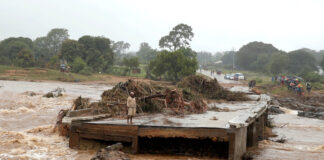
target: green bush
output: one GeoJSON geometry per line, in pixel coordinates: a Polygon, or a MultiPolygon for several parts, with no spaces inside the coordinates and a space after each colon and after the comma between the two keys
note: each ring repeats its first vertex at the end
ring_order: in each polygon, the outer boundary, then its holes
{"type": "Polygon", "coordinates": [[[71,66],[72,67],[72,71],[76,73],[78,73],[82,70],[87,66],[86,62],[84,62],[80,57],[76,57],[78,58],[75,58],[71,66]]]}
{"type": "Polygon", "coordinates": [[[321,77],[318,73],[314,72],[307,72],[307,73],[303,75],[303,79],[304,77],[305,81],[312,82],[320,82],[321,81],[321,77]]]}
{"type": "Polygon", "coordinates": [[[312,88],[315,90],[323,90],[324,88],[322,84],[318,82],[314,82],[316,83],[312,83],[312,88]]]}
{"type": "Polygon", "coordinates": [[[262,79],[258,78],[256,78],[256,83],[262,83],[264,81],[262,79]]]}
{"type": "Polygon", "coordinates": [[[320,83],[323,84],[324,84],[324,75],[320,76],[320,83]]]}
{"type": "Polygon", "coordinates": [[[85,67],[81,70],[77,73],[79,73],[85,75],[91,75],[92,73],[92,69],[91,68],[86,66],[87,67],[85,67]]]}

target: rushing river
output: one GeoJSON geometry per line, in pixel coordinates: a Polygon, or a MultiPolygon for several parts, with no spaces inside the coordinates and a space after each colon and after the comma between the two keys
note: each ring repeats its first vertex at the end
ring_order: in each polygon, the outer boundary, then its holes
{"type": "Polygon", "coordinates": [[[98,100],[103,91],[112,87],[108,86],[95,84],[91,85],[71,83],[49,82],[36,82],[14,81],[0,81],[0,153],[0,159],[89,159],[93,153],[72,150],[68,148],[68,141],[66,138],[58,136],[58,134],[52,132],[53,126],[55,123],[57,114],[59,110],[71,107],[73,100],[78,96],[88,97],[94,100],[98,100]],[[66,92],[62,97],[54,98],[46,98],[42,95],[58,87],[64,88],[66,92]],[[29,96],[30,92],[36,93],[36,96],[29,96]]]}
{"type": "MultiPolygon", "coordinates": [[[[79,151],[68,148],[68,139],[58,136],[58,134],[52,132],[56,117],[60,109],[66,109],[71,107],[73,100],[78,96],[89,97],[94,101],[100,99],[101,92],[112,87],[99,84],[66,83],[60,82],[36,82],[14,81],[0,81],[0,159],[89,159],[96,152],[92,151],[79,151]],[[64,88],[66,92],[62,97],[54,98],[45,98],[42,95],[58,87],[64,88]],[[28,91],[36,92],[36,96],[30,96],[28,91]]],[[[280,136],[284,136],[288,139],[286,143],[278,143],[267,140],[261,141],[256,152],[255,159],[321,159],[324,155],[324,121],[320,120],[298,117],[297,118],[296,111],[287,110],[287,113],[273,116],[275,125],[280,127],[275,127],[272,131],[280,136]]],[[[198,159],[191,157],[168,156],[150,155],[129,155],[134,159],[198,159]]],[[[238,87],[234,86],[231,90],[243,90],[242,85],[238,87]]],[[[221,77],[217,77],[222,82],[226,82],[221,77]]]]}

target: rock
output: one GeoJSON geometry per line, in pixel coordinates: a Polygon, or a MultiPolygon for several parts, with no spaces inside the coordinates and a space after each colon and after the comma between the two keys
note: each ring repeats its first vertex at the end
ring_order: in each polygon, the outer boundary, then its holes
{"type": "Polygon", "coordinates": [[[300,113],[299,111],[297,115],[303,117],[311,118],[315,118],[316,116],[313,112],[305,111],[301,111],[300,113]]]}
{"type": "Polygon", "coordinates": [[[123,149],[123,145],[120,143],[116,143],[116,144],[108,146],[104,149],[107,151],[110,151],[119,150],[123,149]]]}
{"type": "Polygon", "coordinates": [[[42,96],[45,97],[50,98],[54,97],[58,97],[62,96],[65,91],[65,89],[63,88],[57,87],[59,88],[57,88],[54,90],[49,92],[42,96]]]}
{"type": "Polygon", "coordinates": [[[316,117],[322,119],[324,119],[324,112],[318,112],[320,113],[315,113],[316,117]]]}
{"type": "Polygon", "coordinates": [[[282,114],[285,112],[281,110],[279,106],[272,105],[271,107],[270,105],[269,112],[271,114],[282,114]]]}
{"type": "Polygon", "coordinates": [[[123,147],[124,146],[120,143],[116,143],[116,144],[108,146],[107,147],[100,150],[99,150],[93,158],[90,159],[92,160],[130,160],[129,156],[127,155],[123,152],[121,150],[123,147]]]}
{"type": "Polygon", "coordinates": [[[36,94],[36,93],[31,91],[27,91],[23,93],[29,96],[35,96],[36,94]]]}

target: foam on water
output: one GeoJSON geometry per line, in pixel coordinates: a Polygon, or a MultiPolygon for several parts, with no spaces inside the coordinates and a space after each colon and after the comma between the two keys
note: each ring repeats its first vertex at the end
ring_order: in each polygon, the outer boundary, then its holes
{"type": "Polygon", "coordinates": [[[82,159],[89,159],[93,153],[82,152],[82,156],[80,157],[79,151],[73,150],[68,147],[68,139],[60,136],[56,133],[53,133],[53,128],[56,121],[56,117],[59,110],[70,108],[75,98],[80,95],[86,97],[86,95],[94,101],[100,99],[100,96],[103,90],[111,88],[111,86],[98,85],[94,84],[89,85],[68,83],[50,82],[35,82],[13,81],[0,81],[1,86],[0,91],[0,159],[82,159]],[[62,97],[52,98],[46,98],[41,96],[49,91],[57,87],[61,87],[65,88],[66,92],[62,97]],[[30,96],[29,92],[35,92],[35,96],[30,96]]]}

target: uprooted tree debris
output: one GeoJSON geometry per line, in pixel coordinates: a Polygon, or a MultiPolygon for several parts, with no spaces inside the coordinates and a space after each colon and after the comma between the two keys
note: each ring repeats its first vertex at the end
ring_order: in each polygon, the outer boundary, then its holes
{"type": "Polygon", "coordinates": [[[133,91],[137,100],[138,113],[168,113],[179,114],[202,113],[206,112],[207,106],[205,99],[223,99],[231,101],[247,100],[245,94],[236,92],[232,92],[220,86],[216,79],[208,80],[200,76],[190,76],[185,78],[177,86],[162,86],[155,83],[129,79],[128,81],[119,83],[112,89],[104,91],[101,96],[102,99],[98,102],[89,103],[89,99],[82,98],[80,97],[75,100],[72,109],[70,110],[91,109],[93,114],[103,114],[108,113],[114,116],[121,116],[126,115],[126,101],[130,91],[133,91]],[[171,110],[173,112],[167,112],[171,110]]]}
{"type": "Polygon", "coordinates": [[[210,99],[222,99],[230,101],[244,101],[248,100],[248,99],[244,93],[240,92],[232,92],[222,87],[215,78],[210,80],[207,79],[201,76],[192,75],[185,78],[178,83],[178,87],[183,88],[183,93],[189,100],[192,97],[200,96],[203,97],[210,99]]]}

